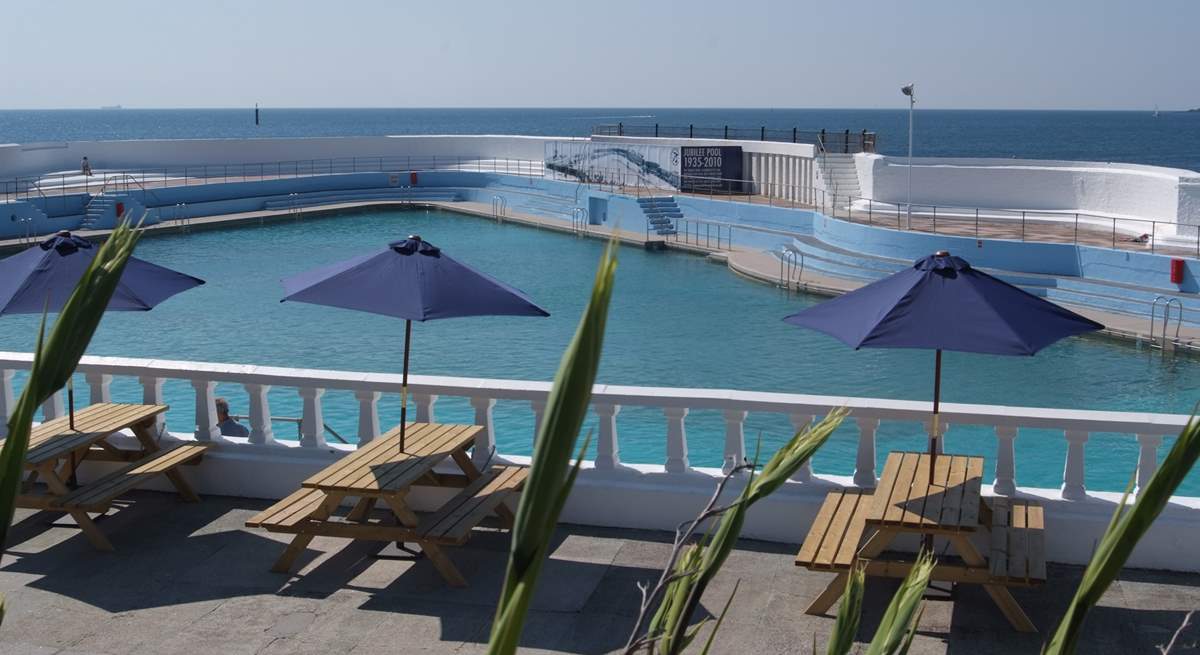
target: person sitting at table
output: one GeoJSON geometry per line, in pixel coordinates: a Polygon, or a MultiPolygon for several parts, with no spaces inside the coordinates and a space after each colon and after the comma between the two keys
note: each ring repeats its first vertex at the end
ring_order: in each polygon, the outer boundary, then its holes
{"type": "Polygon", "coordinates": [[[249,430],[244,426],[232,418],[229,413],[229,405],[227,400],[223,398],[216,398],[214,403],[216,410],[220,432],[223,436],[242,437],[244,438],[249,436],[249,430]]]}

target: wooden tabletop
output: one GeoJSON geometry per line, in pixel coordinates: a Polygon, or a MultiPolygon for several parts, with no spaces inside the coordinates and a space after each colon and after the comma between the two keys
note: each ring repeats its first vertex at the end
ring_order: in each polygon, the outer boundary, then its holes
{"type": "Polygon", "coordinates": [[[168,405],[152,405],[113,403],[98,403],[90,405],[75,412],[75,429],[69,428],[69,417],[65,415],[42,423],[33,427],[26,457],[26,466],[35,467],[46,462],[67,457],[72,453],[103,440],[115,432],[141,424],[168,410],[168,405]]]}
{"type": "Polygon", "coordinates": [[[871,524],[889,526],[917,532],[957,531],[972,531],[979,528],[980,495],[984,459],[980,457],[957,455],[938,455],[931,484],[929,473],[931,457],[928,453],[892,452],[888,457],[871,506],[867,511],[866,521],[871,524]]]}
{"type": "Polygon", "coordinates": [[[474,425],[411,423],[407,427],[404,453],[399,450],[399,426],[393,429],[303,482],[303,487],[358,496],[378,496],[400,491],[411,485],[456,451],[467,449],[485,428],[474,425]]]}

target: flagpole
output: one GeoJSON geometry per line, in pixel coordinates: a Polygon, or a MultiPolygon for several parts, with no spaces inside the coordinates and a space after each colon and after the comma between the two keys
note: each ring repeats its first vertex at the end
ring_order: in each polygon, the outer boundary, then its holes
{"type": "Polygon", "coordinates": [[[406,318],[405,327],[405,336],[403,362],[402,385],[400,440],[400,452],[403,453],[405,448],[405,439],[407,415],[408,381],[409,359],[411,336],[411,320],[406,318]]]}

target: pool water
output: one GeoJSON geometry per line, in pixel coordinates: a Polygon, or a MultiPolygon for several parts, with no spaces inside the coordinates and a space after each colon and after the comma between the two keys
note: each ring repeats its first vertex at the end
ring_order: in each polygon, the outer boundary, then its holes
{"type": "MultiPolygon", "coordinates": [[[[440,211],[388,210],[346,213],[332,217],[145,238],[137,256],[204,278],[209,284],[169,300],[151,312],[107,314],[89,350],[89,354],[384,372],[400,372],[403,323],[387,317],[296,303],[281,303],[280,277],[386,246],[388,242],[415,232],[452,255],[523,290],[551,313],[551,318],[484,317],[414,324],[413,373],[550,381],[586,302],[603,242],[440,211]]],[[[933,353],[905,350],[852,350],[824,335],[782,324],[783,316],[821,300],[749,282],[698,256],[622,247],[599,381],[612,384],[720,388],[926,400],[931,395],[933,353]]],[[[1199,362],[1099,337],[1061,341],[1032,359],[949,353],[944,358],[943,399],[947,402],[1190,413],[1200,388],[1199,362]]],[[[1060,485],[1066,445],[1061,432],[1024,430],[1016,441],[1018,484],[1052,488],[1060,485]]],[[[1138,447],[1132,436],[1094,434],[1087,446],[1087,486],[1097,490],[1123,490],[1135,466],[1138,447]]],[[[665,459],[665,421],[659,409],[625,407],[618,416],[621,458],[625,462],[662,463],[665,459]]],[[[725,426],[719,412],[694,411],[687,418],[688,443],[693,466],[720,465],[725,426]]],[[[525,455],[531,449],[533,418],[527,403],[500,401],[495,410],[497,441],[502,452],[525,455]]],[[[817,472],[852,473],[858,431],[851,421],[814,458],[817,472]]],[[[989,429],[952,425],[947,435],[946,450],[986,455],[989,471],[994,464],[995,438],[989,429]]],[[[766,453],[791,435],[787,416],[751,413],[745,427],[749,452],[759,438],[766,453]]],[[[324,397],[325,422],[348,439],[357,429],[357,405],[351,393],[330,391],[324,397]]],[[[194,423],[191,386],[182,380],[166,382],[170,428],[187,432],[194,423]]],[[[880,461],[890,449],[924,447],[920,424],[883,423],[878,433],[880,461]]],[[[30,350],[37,318],[11,315],[0,320],[0,343],[5,350],[30,350]]],[[[437,403],[438,420],[471,422],[473,414],[466,399],[444,398],[437,403]]],[[[274,415],[300,416],[300,400],[294,389],[273,389],[270,398],[274,415]]],[[[230,400],[235,413],[247,413],[247,398],[239,385],[220,385],[217,392],[230,400]]],[[[112,389],[116,400],[141,400],[137,380],[117,378],[112,389]]],[[[379,405],[382,425],[398,422],[399,397],[385,397],[379,405]]],[[[1194,474],[1181,493],[1200,495],[1200,477],[1194,474]]],[[[276,423],[278,438],[296,438],[293,426],[276,423]]]]}

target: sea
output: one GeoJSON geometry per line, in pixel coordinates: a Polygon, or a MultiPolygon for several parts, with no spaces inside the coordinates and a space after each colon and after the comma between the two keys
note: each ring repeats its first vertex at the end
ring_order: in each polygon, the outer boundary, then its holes
{"type": "MultiPolygon", "coordinates": [[[[908,109],[541,108],[351,108],[343,109],[261,108],[256,126],[253,107],[220,109],[164,109],[0,110],[0,143],[58,142],[84,140],[350,136],[417,134],[512,134],[569,136],[587,136],[595,125],[606,124],[753,128],[877,132],[879,153],[904,156],[908,149],[908,109]]],[[[959,110],[918,108],[913,115],[913,156],[944,157],[995,157],[1139,163],[1200,171],[1200,112],[1029,110],[959,110]]]]}

